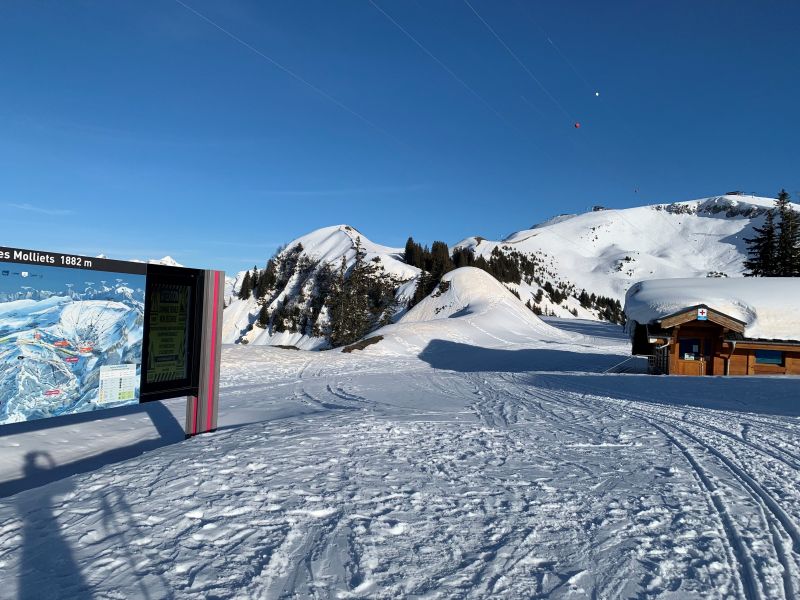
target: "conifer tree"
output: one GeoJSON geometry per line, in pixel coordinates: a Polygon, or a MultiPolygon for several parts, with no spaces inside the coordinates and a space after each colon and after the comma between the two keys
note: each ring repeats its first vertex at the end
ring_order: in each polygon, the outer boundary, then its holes
{"type": "Polygon", "coordinates": [[[777,246],[776,229],[774,221],[775,214],[773,210],[768,210],[763,227],[753,227],[756,234],[753,238],[745,238],[749,258],[745,260],[744,265],[747,270],[746,276],[764,277],[776,274],[776,254],[777,246]]]}
{"type": "Polygon", "coordinates": [[[255,292],[258,285],[259,276],[259,272],[255,264],[250,279],[250,296],[255,292]]]}
{"type": "Polygon", "coordinates": [[[800,217],[791,207],[788,193],[783,188],[777,197],[775,209],[780,219],[777,235],[775,258],[776,267],[774,275],[787,277],[796,276],[800,270],[800,217]]]}
{"type": "Polygon", "coordinates": [[[333,347],[339,346],[344,337],[345,325],[344,321],[346,306],[346,302],[344,297],[345,291],[346,260],[343,255],[341,260],[340,267],[331,283],[329,295],[326,304],[328,309],[329,321],[327,336],[328,340],[333,347]]]}
{"type": "Polygon", "coordinates": [[[250,296],[252,290],[252,286],[250,272],[246,271],[239,290],[238,297],[241,300],[247,300],[250,296]]]}
{"type": "Polygon", "coordinates": [[[264,284],[268,289],[274,287],[277,281],[276,263],[274,258],[268,259],[268,261],[262,276],[265,279],[264,284]]]}
{"type": "Polygon", "coordinates": [[[406,243],[404,255],[404,259],[407,264],[414,266],[418,268],[423,268],[424,264],[423,251],[422,247],[413,240],[413,237],[409,237],[406,243]]]}
{"type": "Polygon", "coordinates": [[[267,328],[269,324],[270,317],[267,305],[262,303],[259,313],[257,321],[257,326],[263,329],[267,328]]]}

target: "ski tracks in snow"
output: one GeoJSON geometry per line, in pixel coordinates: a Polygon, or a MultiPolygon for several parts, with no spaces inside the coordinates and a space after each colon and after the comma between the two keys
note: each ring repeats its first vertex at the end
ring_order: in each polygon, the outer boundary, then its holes
{"type": "MultiPolygon", "coordinates": [[[[790,598],[800,590],[800,424],[796,419],[659,404],[562,385],[571,374],[460,373],[433,369],[419,361],[366,355],[318,354],[233,349],[222,392],[227,402],[250,415],[273,405],[298,407],[273,418],[203,436],[51,486],[19,494],[0,508],[0,568],[23,579],[37,572],[26,557],[48,556],[55,530],[72,551],[84,581],[60,581],[60,592],[78,598],[83,585],[101,597],[190,598],[472,598],[585,597],[790,598]]],[[[13,586],[2,586],[0,598],[14,597],[13,586]]]]}
{"type": "Polygon", "coordinates": [[[681,453],[717,517],[722,530],[730,571],[734,574],[736,595],[747,598],[795,598],[800,584],[800,472],[796,452],[800,434],[800,426],[796,419],[766,418],[753,414],[656,404],[630,399],[617,399],[592,394],[590,388],[582,395],[556,391],[557,383],[548,381],[552,394],[564,402],[593,407],[605,406],[650,424],[681,453]]]}

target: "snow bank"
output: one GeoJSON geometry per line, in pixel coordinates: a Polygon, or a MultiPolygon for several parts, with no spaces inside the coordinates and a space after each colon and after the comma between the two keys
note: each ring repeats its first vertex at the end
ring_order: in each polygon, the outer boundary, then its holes
{"type": "Polygon", "coordinates": [[[800,341],[800,278],[681,278],[642,281],[631,287],[626,297],[625,312],[628,320],[640,323],[649,323],[693,306],[702,304],[746,323],[745,336],[750,338],[800,341]]]}

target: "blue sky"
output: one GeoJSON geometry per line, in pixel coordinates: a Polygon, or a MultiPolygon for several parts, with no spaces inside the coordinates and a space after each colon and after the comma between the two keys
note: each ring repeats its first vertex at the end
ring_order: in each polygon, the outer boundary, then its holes
{"type": "Polygon", "coordinates": [[[278,245],[321,226],[348,222],[379,243],[402,246],[408,235],[427,243],[439,238],[452,244],[469,235],[497,238],[559,213],[582,211],[596,203],[616,207],[703,197],[736,188],[773,196],[780,187],[800,191],[800,48],[796,31],[800,10],[797,2],[676,1],[672,2],[534,2],[527,0],[317,0],[313,1],[199,0],[5,0],[0,6],[0,221],[3,225],[0,245],[128,258],[172,256],[186,265],[237,270],[265,261],[278,245]]]}

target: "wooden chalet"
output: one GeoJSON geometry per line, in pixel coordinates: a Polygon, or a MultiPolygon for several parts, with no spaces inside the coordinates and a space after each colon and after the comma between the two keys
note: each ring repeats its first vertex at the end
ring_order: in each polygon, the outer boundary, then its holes
{"type": "MultiPolygon", "coordinates": [[[[674,306],[674,294],[670,302],[657,302],[657,292],[662,288],[665,292],[672,291],[655,285],[648,299],[653,305],[662,307],[663,316],[656,310],[654,316],[636,308],[635,295],[639,290],[633,288],[626,300],[626,315],[631,304],[628,327],[632,341],[632,355],[648,356],[650,372],[656,374],[695,375],[800,375],[800,336],[794,331],[783,331],[773,323],[766,331],[776,334],[776,338],[763,336],[764,328],[754,328],[759,336],[748,335],[748,316],[757,319],[757,309],[749,306],[734,317],[710,303],[695,304],[676,310],[665,311],[663,307],[674,306]]],[[[787,315],[800,313],[800,296],[790,297],[786,301],[787,315]]],[[[747,279],[747,286],[757,285],[757,279],[747,279]]],[[[730,305],[740,307],[742,302],[737,297],[730,305]]],[[[713,287],[705,283],[705,289],[713,287]]]]}

